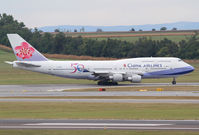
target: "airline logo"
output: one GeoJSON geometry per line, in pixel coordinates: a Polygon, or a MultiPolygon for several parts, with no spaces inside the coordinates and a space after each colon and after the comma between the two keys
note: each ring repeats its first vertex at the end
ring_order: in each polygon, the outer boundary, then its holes
{"type": "Polygon", "coordinates": [[[123,67],[134,68],[143,68],[141,67],[146,68],[146,67],[149,68],[161,68],[164,66],[161,64],[137,64],[127,63],[129,64],[124,64],[123,67]]]}
{"type": "Polygon", "coordinates": [[[34,52],[35,51],[34,48],[32,48],[27,42],[23,42],[22,41],[21,46],[17,46],[15,47],[16,55],[21,58],[24,59],[28,59],[32,57],[32,55],[34,52]]]}
{"type": "Polygon", "coordinates": [[[82,72],[84,71],[84,65],[83,64],[73,63],[71,65],[72,68],[73,66],[74,70],[74,71],[70,73],[82,72]]]}

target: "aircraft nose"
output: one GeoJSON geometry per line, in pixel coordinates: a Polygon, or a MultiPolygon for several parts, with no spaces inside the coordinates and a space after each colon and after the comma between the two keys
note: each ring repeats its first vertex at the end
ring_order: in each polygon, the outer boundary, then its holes
{"type": "Polygon", "coordinates": [[[187,70],[190,72],[194,71],[196,69],[194,67],[190,65],[190,66],[187,67],[187,70]]]}

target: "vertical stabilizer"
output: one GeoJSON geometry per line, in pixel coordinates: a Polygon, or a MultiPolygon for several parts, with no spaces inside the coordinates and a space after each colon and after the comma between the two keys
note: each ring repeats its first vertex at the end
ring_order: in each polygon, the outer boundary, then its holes
{"type": "Polygon", "coordinates": [[[21,37],[17,34],[7,34],[8,38],[13,50],[15,55],[17,59],[17,60],[22,61],[47,61],[48,59],[39,52],[26,41],[21,37]]]}

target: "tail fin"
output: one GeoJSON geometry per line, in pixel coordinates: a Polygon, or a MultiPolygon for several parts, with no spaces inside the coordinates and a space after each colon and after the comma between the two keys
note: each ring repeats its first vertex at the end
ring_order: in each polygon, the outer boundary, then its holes
{"type": "Polygon", "coordinates": [[[48,59],[39,52],[26,41],[21,37],[17,34],[7,34],[9,40],[15,55],[17,59],[17,60],[22,61],[47,61],[48,59]]]}

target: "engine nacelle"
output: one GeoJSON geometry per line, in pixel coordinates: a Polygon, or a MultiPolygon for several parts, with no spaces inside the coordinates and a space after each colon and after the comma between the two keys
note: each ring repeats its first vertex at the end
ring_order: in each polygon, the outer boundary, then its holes
{"type": "Polygon", "coordinates": [[[123,75],[121,74],[113,74],[113,76],[109,76],[109,79],[113,80],[113,82],[118,82],[123,81],[123,75]]]}
{"type": "Polygon", "coordinates": [[[128,77],[128,80],[135,83],[140,83],[142,78],[141,77],[140,75],[133,75],[130,77],[128,77]]]}

